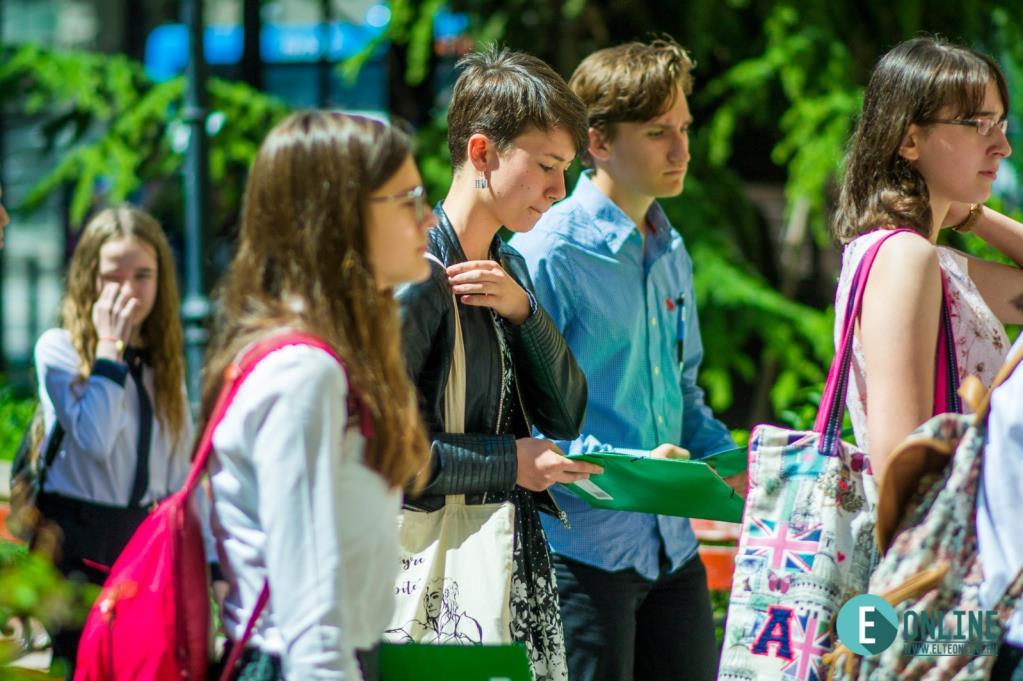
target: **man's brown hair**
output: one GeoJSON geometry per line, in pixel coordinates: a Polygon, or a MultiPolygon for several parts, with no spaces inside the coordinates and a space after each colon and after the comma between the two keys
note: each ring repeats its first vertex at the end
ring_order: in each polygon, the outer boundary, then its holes
{"type": "Polygon", "coordinates": [[[448,143],[453,170],[457,171],[466,161],[468,140],[474,134],[484,134],[494,142],[499,150],[506,150],[515,138],[534,127],[546,132],[559,128],[567,132],[574,142],[577,154],[584,152],[587,145],[587,122],[585,108],[560,75],[544,61],[529,54],[491,46],[465,56],[458,63],[461,73],[455,83],[448,115],[448,143]]]}
{"type": "MultiPolygon", "coordinates": [[[[576,69],[569,82],[571,89],[583,102],[587,110],[589,127],[595,128],[607,140],[613,140],[616,124],[622,122],[646,122],[664,113],[674,105],[679,92],[689,96],[693,85],[692,71],[695,64],[686,51],[671,38],[663,38],[647,43],[631,42],[597,51],[586,57],[576,69]]],[[[589,154],[584,151],[582,155],[584,162],[590,162],[589,154]]]]}

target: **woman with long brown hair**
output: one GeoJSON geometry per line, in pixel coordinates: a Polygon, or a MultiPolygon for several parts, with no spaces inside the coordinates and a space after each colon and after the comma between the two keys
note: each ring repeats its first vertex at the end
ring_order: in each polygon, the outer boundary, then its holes
{"type": "MultiPolygon", "coordinates": [[[[46,331],[34,347],[45,435],[38,451],[44,451],[55,437],[59,443],[39,500],[39,512],[63,531],[57,566],[65,574],[79,573],[94,584],[103,584],[105,573],[153,505],[179,488],[188,470],[192,428],[184,387],[183,336],[178,314],[179,300],[172,254],[162,228],[154,218],[137,208],[125,206],[103,210],[87,223],[70,261],[60,327],[46,331]]],[[[72,670],[80,631],[65,630],[54,633],[54,658],[64,658],[72,670]]]]}
{"type": "Polygon", "coordinates": [[[426,229],[433,224],[407,135],[377,120],[335,113],[311,111],[291,115],[269,132],[253,164],[246,187],[238,251],[221,288],[219,320],[209,356],[203,399],[205,418],[209,418],[227,367],[255,342],[286,331],[300,331],[319,337],[342,359],[343,367],[322,349],[293,344],[268,354],[245,380],[214,434],[210,471],[218,552],[230,587],[221,613],[230,639],[239,641],[265,582],[269,586],[270,601],[241,658],[240,675],[246,679],[362,678],[374,676],[372,654],[363,653],[375,646],[393,611],[393,586],[399,564],[396,519],[403,490],[426,463],[427,449],[413,388],[406,374],[399,346],[400,330],[392,287],[427,277],[426,229]],[[359,430],[358,408],[370,413],[375,435],[367,440],[359,430]]]}
{"type": "MultiPolygon", "coordinates": [[[[1001,163],[1012,152],[1005,133],[1009,102],[1005,79],[996,62],[985,54],[930,38],[919,38],[901,43],[881,58],[867,87],[861,118],[851,140],[835,223],[835,234],[845,245],[836,309],[844,311],[854,273],[864,253],[890,230],[902,227],[914,231],[892,235],[879,251],[866,286],[856,338],[847,401],[858,445],[869,452],[874,475],[881,479],[889,451],[931,415],[934,404],[935,364],[943,281],[960,380],[973,373],[989,386],[1010,347],[1002,323],[1023,323],[1023,313],[1013,302],[1023,291],[1023,225],[985,206],[1001,163]],[[976,258],[936,244],[942,228],[973,232],[1016,263],[1016,267],[976,258]]],[[[836,342],[845,321],[836,314],[836,342]]]]}
{"type": "MultiPolygon", "coordinates": [[[[943,289],[959,380],[974,374],[990,387],[1010,348],[1003,323],[1023,324],[1023,224],[985,206],[1001,164],[1013,151],[1006,136],[1009,104],[1006,80],[998,64],[989,55],[933,38],[917,38],[897,45],[880,59],[866,90],[862,115],[852,136],[834,231],[845,247],[835,310],[845,310],[856,268],[870,247],[895,227],[913,230],[888,237],[878,252],[865,289],[856,337],[847,402],[858,445],[869,452],[872,471],[880,483],[891,450],[935,411],[936,354],[943,289]],[[1014,262],[1016,267],[974,257],[935,243],[943,228],[973,233],[1014,262]]],[[[1023,543],[1013,512],[1018,506],[1017,461],[987,455],[977,510],[979,551],[985,574],[979,597],[983,607],[991,608],[1023,565],[1023,543]]],[[[1023,656],[1023,614],[1017,613],[1009,622],[992,678],[1009,678],[1023,656]]],[[[845,321],[836,314],[836,340],[845,321]]]]}

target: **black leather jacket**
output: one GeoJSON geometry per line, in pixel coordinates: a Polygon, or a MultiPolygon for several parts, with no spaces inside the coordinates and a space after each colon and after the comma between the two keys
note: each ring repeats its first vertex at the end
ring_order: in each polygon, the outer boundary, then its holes
{"type": "MultiPolygon", "coordinates": [[[[530,436],[530,424],[552,439],[575,439],[580,432],[587,400],[586,380],[561,334],[543,308],[537,304],[523,257],[497,236],[490,252],[497,251],[501,265],[527,292],[533,312],[520,327],[505,323],[513,363],[516,389],[510,404],[503,398],[500,348],[489,308],[458,305],[465,347],[467,380],[465,434],[444,433],[444,391],[451,362],[454,339],[453,302],[445,270],[431,261],[431,277],[424,282],[405,286],[397,292],[402,321],[404,352],[410,374],[419,392],[422,411],[431,440],[431,478],[419,497],[405,500],[408,506],[428,510],[442,507],[445,494],[465,494],[469,503],[505,500],[514,488],[517,474],[516,439],[530,436]],[[497,424],[508,409],[512,409],[511,432],[497,432],[497,424]]],[[[428,250],[446,265],[467,261],[444,210],[438,205],[435,210],[439,223],[428,235],[428,250]]],[[[566,521],[549,492],[534,495],[539,508],[566,521]]]]}

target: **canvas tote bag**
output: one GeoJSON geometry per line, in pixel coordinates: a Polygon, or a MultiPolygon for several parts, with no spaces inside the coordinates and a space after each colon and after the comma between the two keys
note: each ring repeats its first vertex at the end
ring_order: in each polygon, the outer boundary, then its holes
{"type": "Polygon", "coordinates": [[[840,645],[825,660],[830,664],[828,678],[840,681],[879,681],[907,678],[930,678],[960,681],[982,681],[990,676],[996,657],[980,650],[985,645],[997,650],[1023,590],[1023,570],[1014,579],[994,606],[999,627],[993,629],[986,620],[982,638],[961,621],[969,622],[976,613],[988,620],[980,601],[984,572],[978,549],[976,518],[987,436],[987,420],[992,392],[1010,376],[1023,359],[1023,350],[1002,367],[987,392],[975,375],[964,381],[962,393],[973,408],[974,415],[942,414],[927,421],[890,454],[886,476],[879,490],[877,533],[879,547],[885,554],[870,579],[870,593],[880,596],[892,605],[900,623],[908,612],[932,614],[932,624],[941,616],[940,634],[932,628],[917,648],[904,638],[906,627],[897,627],[894,642],[886,649],[865,658],[840,645]],[[961,625],[969,634],[954,654],[932,655],[923,652],[938,640],[955,637],[961,625]]]}
{"type": "MultiPolygon", "coordinates": [[[[515,524],[515,506],[510,502],[467,505],[464,495],[447,495],[444,508],[429,513],[405,508],[399,516],[400,568],[395,587],[396,609],[383,640],[394,642],[465,644],[510,643],[510,602],[515,524]]],[[[464,433],[466,381],[464,345],[457,303],[452,295],[455,331],[452,362],[445,391],[445,429],[451,433],[464,433]]]]}
{"type": "MultiPolygon", "coordinates": [[[[854,276],[845,313],[843,333],[828,376],[814,428],[806,433],[763,424],[754,427],[749,444],[749,486],[728,609],[718,681],[820,681],[824,676],[823,657],[833,648],[832,620],[842,604],[853,595],[865,593],[878,556],[874,538],[877,490],[866,453],[840,439],[852,354],[854,331],[871,266],[884,240],[904,229],[886,234],[865,253],[854,276]]],[[[943,296],[936,362],[935,413],[959,412],[957,369],[948,307],[943,296]]]]}

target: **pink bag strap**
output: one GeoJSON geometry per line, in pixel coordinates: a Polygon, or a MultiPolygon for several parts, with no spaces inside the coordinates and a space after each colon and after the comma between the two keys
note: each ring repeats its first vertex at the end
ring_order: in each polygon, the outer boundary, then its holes
{"type": "MultiPolygon", "coordinates": [[[[293,345],[305,345],[320,349],[332,356],[341,366],[347,377],[347,370],[343,361],[332,347],[320,338],[306,332],[294,331],[272,335],[253,344],[237,362],[232,362],[225,371],[224,382],[205,428],[193,454],[193,465],[183,488],[188,495],[195,489],[205,471],[205,467],[212,449],[213,434],[221,422],[243,382],[266,356],[279,349],[293,345]]],[[[373,422],[372,415],[356,387],[349,383],[350,405],[354,405],[359,413],[361,433],[368,439],[373,436],[373,422]]]]}
{"type": "MultiPolygon", "coordinates": [[[[913,230],[900,228],[888,232],[869,248],[862,258],[853,277],[849,292],[838,351],[832,361],[813,430],[822,435],[818,447],[821,454],[833,455],[840,438],[840,432],[845,410],[845,404],[852,358],[855,327],[862,309],[862,301],[871,268],[881,247],[885,241],[896,234],[905,232],[919,234],[913,230]]],[[[934,414],[961,410],[958,395],[958,372],[950,317],[948,309],[945,277],[941,275],[942,293],[941,315],[936,352],[934,414]]]]}
{"type": "MultiPolygon", "coordinates": [[[[192,467],[183,489],[184,495],[189,496],[198,485],[203,474],[211,452],[213,435],[225,416],[241,385],[263,359],[276,350],[293,345],[309,346],[323,350],[335,359],[347,375],[347,370],[343,361],[333,348],[318,337],[300,330],[272,335],[253,344],[237,362],[232,362],[225,371],[224,380],[215,405],[194,453],[192,467]]],[[[221,681],[229,680],[258,620],[269,600],[269,582],[265,581],[242,637],[232,648],[221,675],[221,681]]],[[[350,407],[355,407],[359,412],[361,432],[366,439],[373,436],[373,424],[372,415],[357,389],[349,383],[350,407]]]]}
{"type": "Polygon", "coordinates": [[[955,347],[955,339],[948,302],[947,281],[943,271],[941,274],[942,296],[941,314],[936,354],[935,393],[933,415],[944,413],[962,413],[963,409],[959,395],[959,379],[958,362],[955,347]]]}
{"type": "Polygon", "coordinates": [[[251,616],[248,621],[241,640],[231,647],[230,653],[221,673],[220,681],[230,681],[234,671],[247,642],[250,639],[256,623],[269,600],[269,585],[268,581],[264,581],[263,587],[259,595],[251,616]]]}

